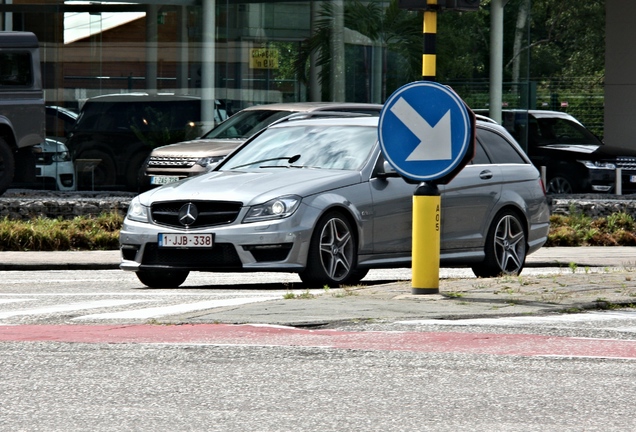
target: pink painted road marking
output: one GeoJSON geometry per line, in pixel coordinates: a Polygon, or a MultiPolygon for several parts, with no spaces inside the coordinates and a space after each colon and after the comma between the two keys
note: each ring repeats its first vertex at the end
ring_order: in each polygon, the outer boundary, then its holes
{"type": "Polygon", "coordinates": [[[242,325],[207,324],[183,325],[30,325],[0,326],[0,341],[42,341],[80,343],[150,343],[279,346],[322,347],[336,349],[425,352],[448,352],[478,354],[531,356],[562,356],[620,358],[636,359],[636,340],[591,339],[520,334],[464,333],[458,332],[364,332],[328,330],[311,330],[282,327],[242,325]]]}

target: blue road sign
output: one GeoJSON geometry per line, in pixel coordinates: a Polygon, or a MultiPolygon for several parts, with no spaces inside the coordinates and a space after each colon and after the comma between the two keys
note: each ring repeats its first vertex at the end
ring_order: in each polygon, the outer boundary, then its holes
{"type": "Polygon", "coordinates": [[[470,149],[472,155],[474,139],[473,120],[465,104],[453,90],[436,82],[418,81],[404,86],[395,91],[385,103],[380,114],[378,133],[381,149],[387,161],[405,178],[422,182],[441,179],[458,171],[466,162],[465,157],[470,149]]]}

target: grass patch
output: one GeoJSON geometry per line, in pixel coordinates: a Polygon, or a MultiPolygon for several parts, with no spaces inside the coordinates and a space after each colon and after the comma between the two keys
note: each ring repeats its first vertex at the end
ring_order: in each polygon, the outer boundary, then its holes
{"type": "Polygon", "coordinates": [[[84,216],[71,219],[53,219],[40,217],[27,221],[10,220],[6,217],[0,220],[0,251],[50,251],[73,250],[113,250],[119,248],[119,234],[124,218],[116,212],[92,216],[84,216]]]}
{"type": "Polygon", "coordinates": [[[311,293],[310,293],[309,289],[304,290],[306,291],[296,294],[292,292],[288,292],[282,297],[287,300],[300,299],[313,299],[317,296],[311,293]]]}

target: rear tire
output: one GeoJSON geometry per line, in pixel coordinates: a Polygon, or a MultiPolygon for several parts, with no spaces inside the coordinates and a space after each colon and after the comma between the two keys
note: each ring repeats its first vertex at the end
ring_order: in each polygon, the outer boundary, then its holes
{"type": "Polygon", "coordinates": [[[7,143],[4,139],[0,137],[0,195],[4,194],[9,187],[13,181],[14,176],[15,172],[15,160],[14,155],[11,149],[7,143]]]}
{"type": "Polygon", "coordinates": [[[177,288],[186,280],[189,274],[189,271],[182,271],[178,270],[172,271],[160,270],[152,271],[137,271],[136,274],[139,280],[145,285],[151,288],[177,288]]]}
{"type": "Polygon", "coordinates": [[[485,260],[479,265],[472,266],[473,273],[478,277],[495,277],[503,275],[519,275],[523,269],[526,257],[526,235],[522,221],[515,212],[509,210],[505,210],[497,214],[490,227],[485,246],[485,260]]]}
{"type": "Polygon", "coordinates": [[[305,284],[320,287],[326,286],[333,287],[357,283],[366,275],[366,271],[356,269],[357,257],[357,245],[355,231],[346,217],[339,212],[331,212],[324,215],[318,222],[312,236],[307,261],[306,269],[300,273],[300,277],[305,284]]]}

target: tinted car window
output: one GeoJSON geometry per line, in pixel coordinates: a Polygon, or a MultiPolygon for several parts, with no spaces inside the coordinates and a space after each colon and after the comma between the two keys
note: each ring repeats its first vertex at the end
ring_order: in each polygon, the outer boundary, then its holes
{"type": "Polygon", "coordinates": [[[199,101],[177,102],[151,102],[127,103],[117,102],[107,103],[101,102],[91,103],[84,107],[76,125],[76,129],[108,131],[120,129],[138,128],[142,130],[183,130],[189,123],[198,121],[199,117],[200,105],[199,101]]]}
{"type": "Polygon", "coordinates": [[[0,87],[5,87],[28,86],[32,84],[31,54],[27,52],[19,53],[2,52],[4,53],[0,53],[0,87]]]}
{"type": "Polygon", "coordinates": [[[473,164],[489,164],[491,163],[489,158],[480,142],[478,141],[475,146],[475,154],[471,162],[473,164]]]}
{"type": "Polygon", "coordinates": [[[553,143],[564,144],[586,144],[601,145],[601,142],[590,132],[582,126],[574,122],[561,118],[541,118],[537,119],[531,118],[528,124],[528,136],[530,145],[553,144],[553,143]]]}
{"type": "Polygon", "coordinates": [[[76,113],[64,108],[55,106],[47,106],[45,112],[46,135],[51,137],[62,138],[66,138],[69,132],[72,128],[77,118],[77,114],[76,113]]]}
{"type": "Polygon", "coordinates": [[[248,110],[242,111],[232,116],[203,136],[202,138],[209,139],[215,139],[247,138],[277,120],[293,113],[289,111],[261,110],[248,110]]]}
{"type": "Polygon", "coordinates": [[[477,138],[484,146],[492,163],[497,164],[526,164],[526,162],[516,149],[502,136],[494,132],[483,129],[477,129],[477,138]]]}

